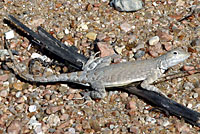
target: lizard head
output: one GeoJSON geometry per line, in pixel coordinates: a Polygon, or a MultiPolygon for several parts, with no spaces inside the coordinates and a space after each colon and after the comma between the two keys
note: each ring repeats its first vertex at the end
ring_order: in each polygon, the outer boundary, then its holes
{"type": "Polygon", "coordinates": [[[182,62],[188,58],[189,58],[190,54],[182,49],[183,48],[178,48],[174,49],[159,57],[161,64],[160,63],[160,68],[165,70],[169,68],[182,62]]]}

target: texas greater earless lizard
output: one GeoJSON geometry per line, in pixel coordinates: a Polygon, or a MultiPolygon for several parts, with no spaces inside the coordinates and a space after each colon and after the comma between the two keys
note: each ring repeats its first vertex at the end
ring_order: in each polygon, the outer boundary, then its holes
{"type": "Polygon", "coordinates": [[[105,97],[106,93],[105,88],[108,87],[117,87],[127,85],[133,83],[133,82],[142,81],[141,86],[142,88],[153,91],[163,94],[158,88],[152,85],[151,85],[154,81],[163,76],[163,73],[169,68],[180,63],[187,59],[190,55],[190,54],[180,48],[176,48],[159,57],[151,59],[145,60],[134,61],[124,62],[117,64],[112,64],[98,65],[93,69],[87,69],[79,72],[65,73],[57,75],[47,76],[48,77],[43,76],[41,77],[23,73],[23,70],[19,66],[14,59],[11,52],[10,54],[13,61],[18,72],[18,75],[25,79],[25,80],[33,82],[39,82],[43,83],[50,82],[71,82],[81,84],[86,86],[90,86],[94,89],[91,91],[89,91],[90,96],[95,99],[100,99],[105,97]]]}

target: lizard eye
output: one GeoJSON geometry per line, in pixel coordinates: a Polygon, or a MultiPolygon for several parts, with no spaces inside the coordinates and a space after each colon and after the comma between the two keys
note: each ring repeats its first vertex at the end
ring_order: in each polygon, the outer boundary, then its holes
{"type": "Polygon", "coordinates": [[[176,51],[174,51],[173,54],[177,55],[179,53],[176,51]]]}

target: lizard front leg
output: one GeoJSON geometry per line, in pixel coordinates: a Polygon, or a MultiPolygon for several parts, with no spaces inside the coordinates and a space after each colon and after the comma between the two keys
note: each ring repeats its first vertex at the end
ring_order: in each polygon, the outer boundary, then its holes
{"type": "Polygon", "coordinates": [[[94,99],[101,99],[105,97],[106,96],[106,92],[105,87],[101,81],[96,81],[94,82],[93,82],[90,84],[91,86],[94,90],[89,92],[90,93],[90,97],[94,99]]]}
{"type": "Polygon", "coordinates": [[[166,97],[167,97],[166,94],[156,87],[152,85],[151,84],[159,78],[163,76],[163,75],[159,70],[156,70],[152,71],[151,75],[146,78],[141,84],[141,87],[147,90],[153,91],[161,94],[165,96],[166,97]]]}

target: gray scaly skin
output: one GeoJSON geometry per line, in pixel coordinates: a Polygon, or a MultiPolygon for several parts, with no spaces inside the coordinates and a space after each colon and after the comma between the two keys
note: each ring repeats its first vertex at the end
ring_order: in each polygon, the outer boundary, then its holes
{"type": "Polygon", "coordinates": [[[187,59],[190,55],[190,54],[186,52],[182,49],[180,48],[176,48],[159,57],[151,59],[145,60],[133,61],[120,63],[118,64],[113,64],[109,65],[107,64],[104,66],[100,65],[100,67],[97,66],[96,69],[77,72],[60,74],[59,75],[55,75],[44,77],[45,76],[41,77],[34,76],[30,74],[24,74],[20,67],[15,64],[17,63],[14,63],[18,71],[18,75],[28,81],[45,83],[48,82],[71,82],[81,84],[86,86],[90,86],[95,90],[93,90],[89,92],[90,96],[94,99],[100,99],[105,97],[106,93],[105,88],[108,87],[117,87],[127,85],[133,83],[133,82],[142,81],[141,86],[142,88],[153,91],[163,94],[158,88],[152,85],[151,84],[156,80],[161,77],[163,77],[163,73],[169,68],[180,63],[187,59]]]}

